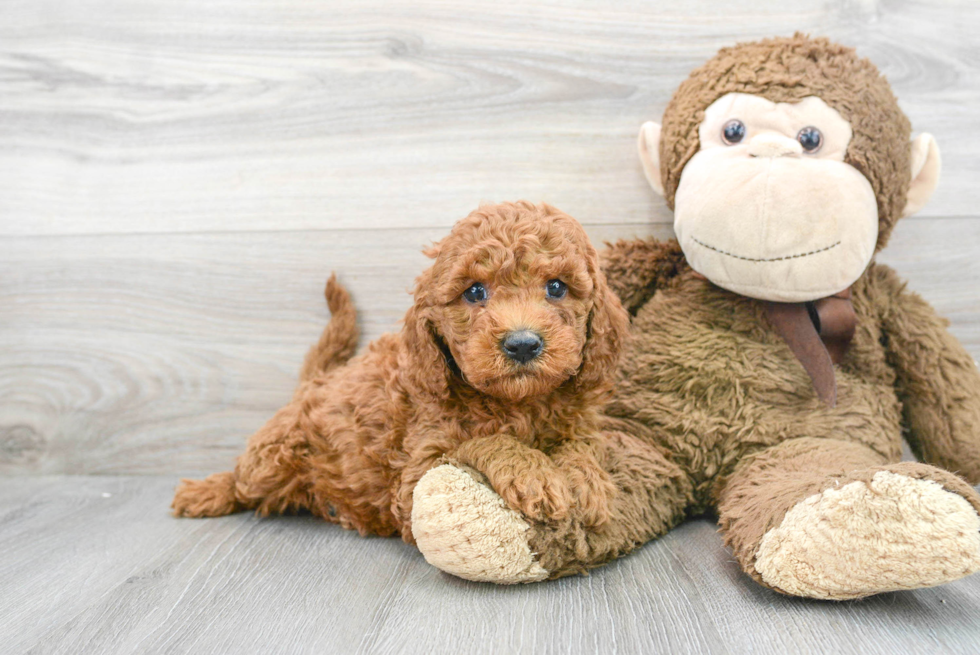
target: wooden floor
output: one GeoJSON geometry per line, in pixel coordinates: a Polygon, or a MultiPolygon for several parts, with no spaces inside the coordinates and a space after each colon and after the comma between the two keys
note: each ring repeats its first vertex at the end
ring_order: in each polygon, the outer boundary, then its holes
{"type": "Polygon", "coordinates": [[[543,584],[499,587],[463,581],[432,569],[415,549],[395,539],[365,538],[306,516],[263,520],[242,514],[209,521],[171,518],[164,511],[174,483],[170,477],[75,476],[68,478],[35,477],[0,481],[0,639],[3,652],[74,653],[504,653],[977,653],[980,624],[980,585],[969,579],[938,588],[883,595],[852,603],[813,602],[784,597],[748,582],[722,544],[711,520],[694,519],[628,557],[592,574],[543,584]]]}
{"type": "Polygon", "coordinates": [[[358,537],[307,518],[180,521],[166,513],[176,479],[229,468],[248,435],[288,399],[303,355],[328,318],[320,290],[333,269],[355,295],[365,341],[395,327],[410,301],[406,291],[427,262],[419,251],[480,202],[523,198],[550,202],[580,219],[596,241],[638,235],[670,236],[670,214],[645,183],[633,145],[641,122],[659,117],[678,82],[722,45],[801,29],[855,45],[887,74],[916,130],[934,133],[943,152],[943,181],[927,209],[899,224],[883,259],[951,320],[951,331],[980,356],[980,3],[856,0],[530,2],[523,0],[7,0],[0,4],[0,476],[0,652],[623,652],[978,652],[980,641],[980,576],[939,588],[838,605],[785,599],[763,590],[740,575],[708,519],[695,520],[593,576],[506,590],[441,576],[401,542],[358,537]]]}

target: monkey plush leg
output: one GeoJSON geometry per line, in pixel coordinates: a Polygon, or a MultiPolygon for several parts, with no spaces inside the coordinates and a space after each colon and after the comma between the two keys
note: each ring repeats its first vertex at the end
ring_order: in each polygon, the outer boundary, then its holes
{"type": "Polygon", "coordinates": [[[223,516],[244,510],[245,506],[237,500],[235,492],[235,475],[232,471],[213,474],[202,480],[182,479],[176,491],[172,506],[175,515],[180,516],[198,518],[223,516]]]}
{"type": "Polygon", "coordinates": [[[965,482],[951,473],[918,462],[885,463],[882,457],[861,444],[823,439],[801,438],[787,441],[747,457],[726,480],[718,496],[719,523],[729,545],[743,569],[758,582],[788,595],[839,600],[864,597],[877,593],[942,584],[980,570],[980,495],[965,482]]]}
{"type": "MultiPolygon", "coordinates": [[[[614,491],[607,500],[605,521],[596,525],[590,511],[580,512],[574,503],[567,516],[559,520],[536,521],[510,508],[477,471],[461,465],[445,464],[428,471],[415,488],[412,518],[413,532],[418,546],[429,562],[441,570],[466,579],[507,584],[536,581],[579,573],[623,555],[666,532],[683,518],[685,510],[691,503],[693,491],[689,477],[646,442],[622,433],[606,433],[598,460],[614,491]]],[[[575,454],[566,454],[560,466],[574,467],[575,454]]]]}

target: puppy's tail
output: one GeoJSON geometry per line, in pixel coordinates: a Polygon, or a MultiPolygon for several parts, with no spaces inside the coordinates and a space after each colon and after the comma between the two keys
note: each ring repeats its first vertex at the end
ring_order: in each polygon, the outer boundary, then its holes
{"type": "Polygon", "coordinates": [[[306,357],[300,375],[300,381],[303,382],[344,364],[354,355],[358,344],[358,332],[356,322],[356,312],[349,293],[337,281],[335,273],[331,275],[326,284],[325,295],[331,317],[317,344],[311,348],[306,357]]]}

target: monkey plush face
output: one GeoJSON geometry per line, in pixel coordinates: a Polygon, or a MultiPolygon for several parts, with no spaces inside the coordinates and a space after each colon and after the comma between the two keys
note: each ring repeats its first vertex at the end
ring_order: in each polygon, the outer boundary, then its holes
{"type": "Polygon", "coordinates": [[[781,302],[803,302],[830,296],[849,287],[864,271],[899,216],[921,208],[938,181],[939,155],[933,139],[927,134],[909,144],[909,126],[885,81],[869,62],[857,58],[852,51],[824,40],[798,36],[726,48],[681,86],[664,115],[664,133],[656,123],[645,123],[639,137],[640,154],[648,180],[674,206],[676,234],[690,266],[717,285],[745,296],[781,302]]]}
{"type": "Polygon", "coordinates": [[[689,159],[675,196],[675,232],[692,267],[722,287],[740,294],[772,300],[797,301],[826,297],[847,288],[860,276],[873,256],[878,233],[878,211],[874,193],[867,179],[843,160],[852,135],[849,123],[817,97],[808,97],[798,103],[774,103],[758,96],[735,93],[723,96],[708,107],[699,129],[700,151],[689,159]]]}

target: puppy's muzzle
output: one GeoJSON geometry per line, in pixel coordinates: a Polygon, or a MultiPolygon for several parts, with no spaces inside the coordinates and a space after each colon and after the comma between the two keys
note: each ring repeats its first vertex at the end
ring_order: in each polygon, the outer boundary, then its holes
{"type": "Polygon", "coordinates": [[[505,355],[510,359],[521,364],[525,364],[533,360],[539,356],[543,349],[543,342],[540,336],[533,332],[528,330],[508,332],[501,341],[501,348],[505,355]]]}

